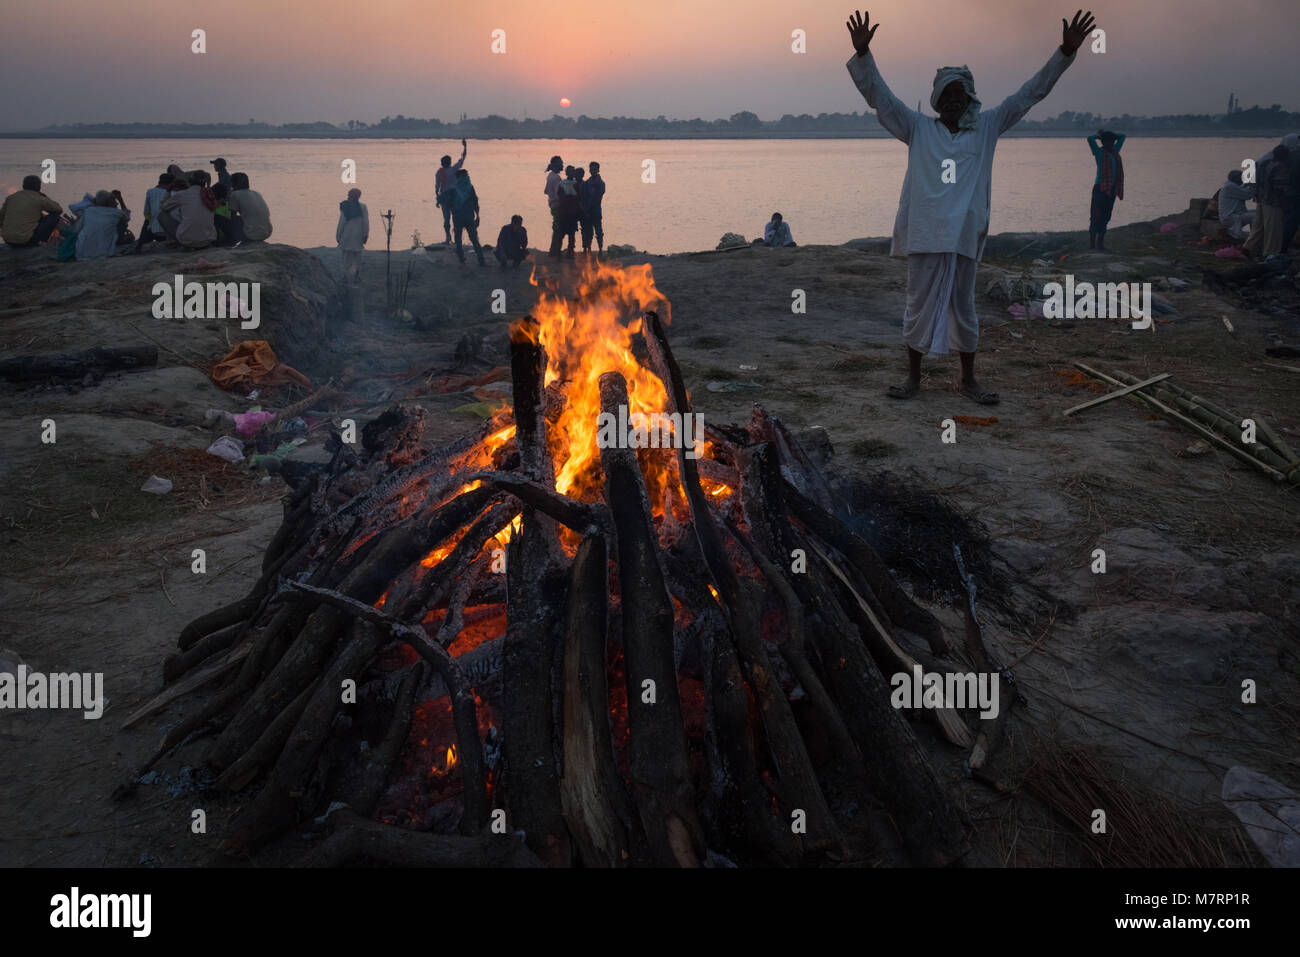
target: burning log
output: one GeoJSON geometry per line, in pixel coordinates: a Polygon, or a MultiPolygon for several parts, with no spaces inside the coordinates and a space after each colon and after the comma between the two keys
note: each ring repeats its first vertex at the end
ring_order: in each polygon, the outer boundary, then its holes
{"type": "MultiPolygon", "coordinates": [[[[692,798],[686,742],[672,651],[673,611],[659,558],[650,507],[635,450],[607,446],[599,453],[605,477],[605,498],[615,520],[630,730],[630,774],[639,815],[656,862],[665,865],[698,866],[702,853],[702,836],[692,798]]],[[[617,418],[619,409],[630,407],[626,382],[620,373],[612,372],[600,376],[601,411],[617,418]]]]}
{"type": "Polygon", "coordinates": [[[604,535],[593,533],[584,538],[575,556],[571,574],[564,648],[563,725],[564,771],[560,786],[564,817],[577,846],[579,859],[586,866],[622,867],[628,859],[627,823],[630,819],[613,759],[614,752],[607,715],[606,658],[608,560],[604,535]]]}
{"type": "MultiPolygon", "coordinates": [[[[937,656],[949,649],[939,622],[898,587],[874,551],[830,512],[831,484],[781,423],[757,408],[748,428],[710,427],[688,448],[683,427],[695,413],[660,317],[649,272],[602,267],[590,275],[575,306],[543,295],[533,318],[510,330],[515,407],[501,412],[478,435],[435,450],[422,445],[423,412],[395,405],[364,429],[359,451],[337,446],[333,461],[294,489],[249,596],[187,625],[163,671],[170,687],[131,717],[137,722],[186,692],[220,682],[208,701],[166,735],[146,768],[201,729],[216,731],[202,756],[225,793],[262,785],[237,817],[226,848],[247,853],[341,799],[352,809],[328,815],[333,833],[304,864],[339,864],[360,858],[393,862],[699,866],[720,858],[743,864],[807,864],[833,859],[875,861],[892,855],[900,839],[914,863],[951,864],[964,850],[960,820],[908,723],[890,706],[885,671],[913,661],[897,640],[901,628],[924,636],[937,656]],[[596,441],[599,415],[668,413],[676,450],[596,441]],[[877,836],[843,809],[885,807],[899,832],[877,836]],[[501,834],[523,831],[527,849],[501,834]]],[[[951,711],[938,717],[944,735],[969,747],[969,728],[951,711]]]]}

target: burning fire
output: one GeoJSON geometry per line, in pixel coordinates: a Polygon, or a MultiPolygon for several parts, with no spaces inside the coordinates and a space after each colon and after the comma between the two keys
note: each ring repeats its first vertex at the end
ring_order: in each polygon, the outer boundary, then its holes
{"type": "MultiPolygon", "coordinates": [[[[548,437],[558,492],[586,502],[599,500],[603,490],[596,435],[600,404],[599,377],[606,372],[620,372],[628,384],[629,414],[667,412],[669,402],[664,383],[633,356],[634,343],[641,334],[644,312],[654,308],[668,323],[670,305],[656,289],[649,264],[624,268],[600,263],[584,272],[574,300],[561,297],[554,287],[541,292],[533,314],[538,324],[538,338],[547,355],[546,387],[558,382],[566,401],[557,418],[547,422],[548,437]]],[[[669,483],[677,484],[675,456],[643,457],[646,484],[654,514],[661,515],[669,483]]]]}

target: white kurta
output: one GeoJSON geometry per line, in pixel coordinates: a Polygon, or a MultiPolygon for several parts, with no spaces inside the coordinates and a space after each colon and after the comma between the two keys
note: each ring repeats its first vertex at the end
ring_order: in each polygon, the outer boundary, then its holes
{"type": "Polygon", "coordinates": [[[981,258],[989,227],[992,166],[997,139],[1025,116],[1035,103],[1046,97],[1075,56],[1067,57],[1058,48],[1041,71],[995,108],[980,112],[976,128],[952,133],[935,117],[928,117],[907,107],[893,95],[880,75],[872,54],[851,57],[847,65],[852,78],[886,130],[909,146],[909,158],[894,228],[891,255],[955,252],[976,260],[981,258]]]}
{"type": "Polygon", "coordinates": [[[978,347],[979,329],[974,299],[975,264],[982,256],[989,228],[992,168],[996,140],[1047,95],[1073,59],[1057,49],[1042,70],[996,108],[979,113],[975,128],[952,133],[939,120],[908,108],[891,93],[881,77],[872,54],[851,57],[847,65],[853,80],[885,129],[909,146],[909,157],[891,243],[891,255],[909,257],[907,303],[903,325],[904,339],[910,348],[924,353],[973,352],[978,347]]]}

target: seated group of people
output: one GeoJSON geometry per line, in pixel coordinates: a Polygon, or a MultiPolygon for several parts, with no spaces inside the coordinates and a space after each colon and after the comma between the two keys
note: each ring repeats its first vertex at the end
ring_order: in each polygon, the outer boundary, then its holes
{"type": "Polygon", "coordinates": [[[1268,154],[1256,160],[1254,182],[1246,182],[1240,169],[1231,170],[1214,198],[1219,221],[1233,239],[1246,238],[1241,250],[1250,255],[1264,256],[1288,252],[1292,241],[1300,226],[1300,134],[1290,134],[1268,154]],[[1258,205],[1255,210],[1248,209],[1247,203],[1253,200],[1258,205]]]}
{"type": "Polygon", "coordinates": [[[225,158],[210,161],[217,173],[217,183],[213,186],[210,174],[200,169],[186,173],[173,163],[146,195],[143,224],[135,249],[153,241],[168,241],[189,249],[200,249],[210,245],[233,246],[265,241],[272,235],[272,226],[268,206],[261,194],[251,188],[247,174],[242,172],[229,173],[225,158]]]}
{"type": "Polygon", "coordinates": [[[173,163],[146,194],[139,236],[133,238],[128,228],[131,215],[120,190],[101,190],[69,205],[68,211],[41,191],[41,179],[34,175],[24,177],[22,189],[8,196],[0,208],[0,237],[11,246],[37,246],[50,241],[56,234],[65,239],[76,237],[60,250],[60,258],[83,260],[112,256],[122,245],[137,253],[147,242],[164,241],[178,247],[200,249],[212,245],[234,246],[267,240],[272,232],[269,209],[261,195],[250,187],[246,173],[228,173],[225,159],[212,160],[219,182],[213,187],[209,173],[199,170],[186,173],[173,163]]]}

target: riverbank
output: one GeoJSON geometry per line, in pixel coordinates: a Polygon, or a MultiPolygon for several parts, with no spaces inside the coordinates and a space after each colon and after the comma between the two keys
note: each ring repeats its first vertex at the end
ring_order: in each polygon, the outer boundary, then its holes
{"type": "MultiPolygon", "coordinates": [[[[1108,254],[1089,253],[1082,233],[994,236],[979,278],[980,378],[1003,397],[997,408],[976,407],[955,390],[955,359],[926,359],[921,396],[899,403],[883,393],[904,371],[899,332],[907,269],[872,243],[623,257],[622,263],[648,263],[673,310],[670,335],[697,408],[710,423],[745,422],[757,402],[797,429],[822,429],[834,452],[831,468],[872,488],[882,522],[911,536],[878,541],[883,554],[957,636],[962,626],[947,560],[956,523],[987,551],[988,579],[979,582],[985,636],[996,659],[1013,666],[1026,699],[1009,724],[1001,792],[962,776],[962,755],[917,726],[932,757],[973,818],[974,864],[1016,866],[1090,862],[1085,821],[1065,820],[1030,789],[1035,741],[1096,754],[1131,794],[1164,796],[1187,822],[1222,844],[1224,861],[1259,863],[1218,798],[1225,770],[1243,764],[1297,787],[1286,743],[1300,730],[1300,652],[1295,639],[1298,495],[1122,399],[1066,419],[1061,412],[1098,395],[1073,372],[1074,360],[1147,378],[1160,373],[1241,415],[1260,413],[1294,446],[1300,447],[1300,378],[1263,350],[1300,341],[1295,282],[1222,289],[1215,283],[1237,264],[1215,258],[1190,221],[1165,234],[1157,220],[1111,231],[1108,254]],[[1080,281],[1149,281],[1171,309],[1144,332],[1119,321],[1016,319],[1007,310],[1025,280],[1043,283],[1068,272],[1080,281]],[[1258,705],[1241,703],[1242,680],[1258,683],[1258,705]],[[956,443],[942,442],[944,420],[957,421],[956,443]],[[1107,572],[1093,573],[1095,548],[1106,550],[1107,572]],[[792,312],[795,290],[803,290],[806,312],[792,312]],[[956,417],[997,417],[986,425],[956,417]]],[[[362,423],[394,400],[424,405],[430,441],[450,440],[478,427],[476,386],[443,392],[460,356],[477,355],[486,369],[503,361],[506,327],[537,302],[528,272],[460,265],[445,247],[393,253],[393,273],[406,280],[406,320],[384,316],[385,253],[366,252],[360,296],[346,309],[336,250],[273,246],[196,254],[160,252],[90,263],[55,264],[46,250],[0,251],[0,309],[39,308],[0,318],[0,358],[83,349],[136,338],[158,346],[157,368],[62,384],[0,385],[0,408],[12,426],[0,441],[5,541],[0,560],[5,647],[36,669],[104,671],[108,705],[100,722],[60,713],[0,714],[0,734],[21,773],[0,782],[0,864],[168,866],[206,863],[242,798],[204,798],[210,834],[188,841],[192,745],[125,803],[110,796],[195,701],[183,700],[125,732],[122,721],[161,687],[161,667],[185,622],[247,592],[280,515],[280,482],[201,454],[223,431],[206,423],[208,408],[238,413],[260,403],[277,409],[301,394],[291,389],[249,398],[216,388],[207,373],[235,341],[262,335],[317,386],[332,380],[338,390],[321,411],[362,423]],[[174,277],[263,282],[263,326],[252,334],[229,322],[153,318],[151,284],[174,277]],[[139,491],[152,473],[176,483],[165,497],[139,491]],[[207,573],[193,574],[194,548],[205,549],[207,573]],[[39,441],[47,419],[57,423],[57,443],[39,441]],[[505,291],[505,314],[491,312],[496,289],[505,291]]],[[[319,427],[295,456],[308,459],[325,439],[319,427]]],[[[553,270],[563,289],[579,279],[572,264],[553,270]]],[[[296,838],[271,851],[288,861],[301,847],[296,838]]]]}

